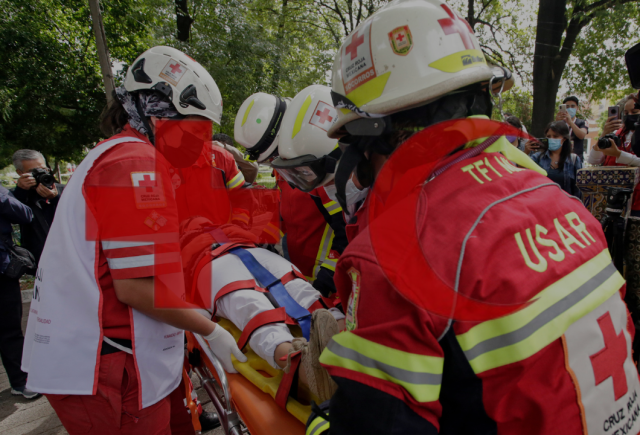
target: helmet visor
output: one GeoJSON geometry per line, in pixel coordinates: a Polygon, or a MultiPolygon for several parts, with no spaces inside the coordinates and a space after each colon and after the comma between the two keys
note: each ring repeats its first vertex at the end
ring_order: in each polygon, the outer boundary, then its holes
{"type": "Polygon", "coordinates": [[[309,192],[319,186],[328,173],[333,173],[337,159],[329,155],[318,158],[313,155],[305,155],[294,159],[283,159],[279,157],[274,160],[270,165],[286,180],[304,192],[309,192]]]}

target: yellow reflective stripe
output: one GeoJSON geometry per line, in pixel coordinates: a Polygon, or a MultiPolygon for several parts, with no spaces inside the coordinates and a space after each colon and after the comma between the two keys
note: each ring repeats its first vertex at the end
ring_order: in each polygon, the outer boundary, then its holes
{"type": "Polygon", "coordinates": [[[270,223],[262,230],[273,237],[274,239],[279,240],[279,237],[278,237],[281,233],[278,227],[273,224],[274,223],[270,223]]]}
{"type": "Polygon", "coordinates": [[[239,173],[235,176],[229,181],[226,184],[228,190],[232,190],[241,186],[244,184],[244,177],[242,173],[238,172],[239,173]]]}
{"type": "Polygon", "coordinates": [[[321,267],[323,267],[334,272],[335,272],[336,266],[337,264],[337,260],[330,259],[326,258],[321,265],[321,267]]]}
{"type": "Polygon", "coordinates": [[[330,429],[330,423],[322,417],[318,415],[311,423],[306,430],[306,435],[319,435],[326,431],[330,429]]]}
{"type": "Polygon", "coordinates": [[[429,64],[430,67],[440,70],[444,72],[453,73],[469,68],[476,67],[482,65],[486,65],[486,60],[483,51],[472,49],[470,50],[466,50],[454,53],[429,64]]]}
{"type": "Polygon", "coordinates": [[[479,324],[457,338],[475,373],[479,373],[528,358],[562,336],[569,326],[600,305],[618,291],[625,281],[612,264],[609,253],[606,248],[599,254],[537,294],[526,308],[507,316],[479,324]]]}
{"type": "Polygon", "coordinates": [[[327,212],[331,215],[333,215],[337,213],[342,211],[342,209],[338,202],[332,200],[328,202],[323,204],[327,212]]]}
{"type": "Polygon", "coordinates": [[[313,281],[316,278],[319,271],[330,252],[333,240],[335,235],[333,230],[329,224],[326,224],[325,227],[316,258],[316,265],[313,272],[313,281]]]}
{"type": "Polygon", "coordinates": [[[304,101],[297,115],[294,125],[291,138],[293,139],[298,133],[301,129],[304,117],[312,101],[310,94],[304,101]]]}
{"type": "Polygon", "coordinates": [[[321,364],[344,368],[394,383],[403,387],[419,402],[429,402],[438,400],[442,378],[444,358],[411,353],[392,348],[370,341],[358,336],[351,332],[343,332],[334,336],[321,355],[320,360],[321,364]]]}
{"type": "Polygon", "coordinates": [[[355,105],[359,107],[381,96],[383,92],[390,75],[391,71],[389,71],[359,86],[350,93],[346,95],[355,105]]]}
{"type": "Polygon", "coordinates": [[[235,214],[232,216],[232,220],[236,220],[244,223],[249,224],[250,220],[250,218],[248,215],[244,214],[235,214]]]}
{"type": "Polygon", "coordinates": [[[244,114],[242,121],[241,126],[244,126],[248,118],[249,113],[255,102],[255,100],[256,99],[252,100],[244,114]]]}

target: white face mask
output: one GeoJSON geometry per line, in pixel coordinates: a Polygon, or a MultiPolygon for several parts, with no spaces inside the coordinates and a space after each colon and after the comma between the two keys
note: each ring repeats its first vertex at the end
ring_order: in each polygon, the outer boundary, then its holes
{"type": "Polygon", "coordinates": [[[355,205],[366,198],[369,192],[369,188],[365,188],[361,190],[357,188],[355,184],[352,179],[349,179],[346,185],[345,192],[346,202],[347,206],[347,210],[344,210],[347,217],[349,221],[357,210],[355,205]]]}

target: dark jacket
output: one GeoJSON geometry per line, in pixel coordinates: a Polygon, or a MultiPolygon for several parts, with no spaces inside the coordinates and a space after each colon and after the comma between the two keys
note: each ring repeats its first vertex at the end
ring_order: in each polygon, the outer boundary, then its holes
{"type": "Polygon", "coordinates": [[[31,209],[16,199],[9,190],[0,185],[0,272],[4,271],[9,262],[8,244],[13,244],[12,239],[12,224],[28,224],[32,219],[33,215],[31,209]]]}
{"type": "Polygon", "coordinates": [[[54,217],[57,206],[62,194],[64,186],[57,183],[55,185],[59,193],[55,198],[48,200],[40,196],[34,189],[26,190],[16,186],[13,190],[14,197],[24,204],[30,207],[34,215],[31,223],[23,223],[20,225],[21,237],[21,246],[30,251],[34,256],[37,264],[39,261],[51,225],[54,217]]]}
{"type": "MultiPolygon", "coordinates": [[[[563,167],[564,183],[561,188],[568,193],[581,199],[582,195],[576,184],[577,176],[577,170],[582,168],[582,161],[575,154],[571,153],[564,163],[563,167]]],[[[531,159],[542,168],[546,171],[549,171],[551,167],[551,159],[549,151],[543,152],[545,153],[539,152],[531,156],[531,159]]]]}

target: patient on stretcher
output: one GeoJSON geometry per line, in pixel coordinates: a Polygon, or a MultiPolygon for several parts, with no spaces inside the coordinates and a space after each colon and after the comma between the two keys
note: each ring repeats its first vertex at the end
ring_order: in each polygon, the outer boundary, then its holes
{"type": "Polygon", "coordinates": [[[287,374],[294,358],[300,358],[299,381],[303,384],[322,401],[329,399],[335,390],[335,384],[319,363],[319,357],[330,338],[344,327],[344,316],[338,308],[327,306],[321,295],[297,270],[289,261],[266,249],[256,247],[247,240],[252,237],[233,227],[223,228],[225,235],[230,235],[228,243],[220,246],[216,242],[215,232],[211,232],[202,221],[191,222],[187,229],[191,237],[182,237],[182,251],[186,272],[191,273],[192,281],[187,283],[199,298],[211,298],[210,313],[227,319],[244,332],[238,344],[241,349],[247,342],[255,353],[277,369],[284,369],[287,374]],[[242,249],[254,259],[275,278],[283,284],[287,294],[301,307],[311,312],[309,339],[293,336],[287,324],[297,324],[289,315],[289,308],[280,307],[275,296],[277,292],[263,289],[259,281],[236,251],[230,252],[224,250],[238,240],[243,240],[242,249]]]}

